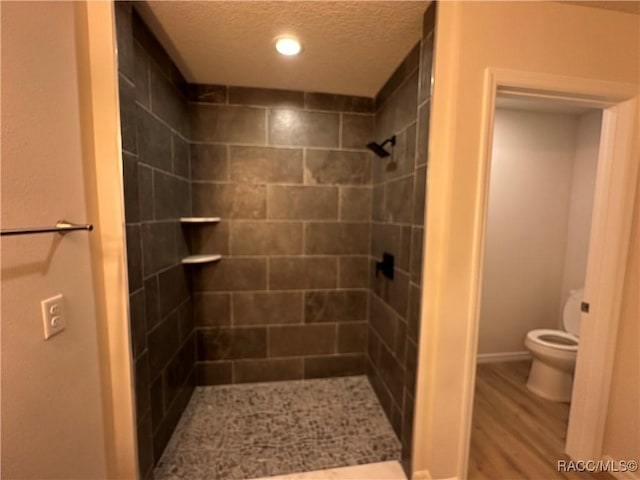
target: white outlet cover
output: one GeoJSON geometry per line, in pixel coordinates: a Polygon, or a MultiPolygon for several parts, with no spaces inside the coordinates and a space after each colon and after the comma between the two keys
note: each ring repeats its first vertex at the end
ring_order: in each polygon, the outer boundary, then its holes
{"type": "Polygon", "coordinates": [[[41,302],[44,331],[44,339],[46,340],[64,330],[66,325],[66,321],[63,295],[60,294],[44,300],[41,302]]]}

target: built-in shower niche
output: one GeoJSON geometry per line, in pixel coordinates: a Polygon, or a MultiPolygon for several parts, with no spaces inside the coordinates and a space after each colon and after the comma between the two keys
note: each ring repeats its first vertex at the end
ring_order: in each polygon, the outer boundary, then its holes
{"type": "MultiPolygon", "coordinates": [[[[220,217],[181,217],[180,221],[184,229],[190,230],[186,234],[190,239],[193,234],[192,229],[200,227],[204,225],[213,225],[220,222],[220,217]]],[[[181,259],[181,263],[184,265],[197,265],[217,262],[222,258],[222,254],[211,252],[209,253],[191,254],[181,259]]]]}

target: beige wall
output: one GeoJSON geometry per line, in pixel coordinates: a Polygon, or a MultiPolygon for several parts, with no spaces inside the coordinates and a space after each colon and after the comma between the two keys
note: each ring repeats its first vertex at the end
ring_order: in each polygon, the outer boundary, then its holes
{"type": "Polygon", "coordinates": [[[415,423],[416,427],[413,469],[418,472],[429,472],[435,478],[453,478],[464,475],[467,455],[475,346],[477,341],[475,326],[476,285],[479,268],[476,246],[482,233],[476,216],[483,201],[477,194],[482,185],[479,159],[484,148],[482,127],[484,78],[487,67],[618,82],[638,85],[640,69],[640,27],[637,16],[585,7],[546,2],[452,2],[439,3],[436,31],[435,77],[429,148],[430,152],[425,256],[423,266],[424,283],[431,287],[424,289],[415,423]]]}
{"type": "MultiPolygon", "coordinates": [[[[640,301],[638,292],[640,292],[640,180],[636,195],[634,221],[631,239],[630,254],[626,276],[614,365],[611,394],[608,412],[603,449],[604,454],[619,460],[640,459],[640,350],[638,346],[640,335],[640,301]]],[[[636,478],[640,478],[636,472],[636,478]]]]}
{"type": "MultiPolygon", "coordinates": [[[[95,308],[88,232],[78,232],[62,237],[52,234],[2,238],[2,478],[12,479],[77,478],[105,478],[106,468],[95,308]],[[65,296],[67,329],[62,333],[44,342],[40,300],[59,293],[65,296]]],[[[51,225],[61,218],[77,222],[91,221],[86,209],[81,148],[74,10],[73,3],[2,2],[2,228],[51,225]]]]}
{"type": "Polygon", "coordinates": [[[528,331],[537,328],[557,328],[562,301],[561,292],[569,210],[577,125],[577,119],[574,115],[498,109],[495,117],[489,192],[489,205],[485,245],[478,354],[520,352],[525,350],[523,343],[528,331]]]}

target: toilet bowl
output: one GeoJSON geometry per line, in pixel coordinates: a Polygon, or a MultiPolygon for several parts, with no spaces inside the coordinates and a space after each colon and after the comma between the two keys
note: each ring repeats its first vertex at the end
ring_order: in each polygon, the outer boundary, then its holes
{"type": "Polygon", "coordinates": [[[565,304],[563,314],[563,323],[566,331],[549,329],[539,329],[528,331],[524,344],[534,357],[526,386],[532,392],[546,399],[561,402],[570,402],[572,393],[573,377],[579,343],[579,331],[581,312],[580,308],[583,297],[583,289],[572,290],[565,304]]]}

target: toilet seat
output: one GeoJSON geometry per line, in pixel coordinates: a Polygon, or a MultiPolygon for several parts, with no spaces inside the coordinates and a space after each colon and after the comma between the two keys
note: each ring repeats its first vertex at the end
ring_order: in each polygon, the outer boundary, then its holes
{"type": "Polygon", "coordinates": [[[578,348],[579,338],[575,335],[564,331],[552,329],[535,329],[537,330],[532,330],[527,333],[527,338],[532,342],[558,350],[566,351],[577,352],[578,348]],[[558,342],[553,341],[554,337],[558,339],[558,342]]]}

